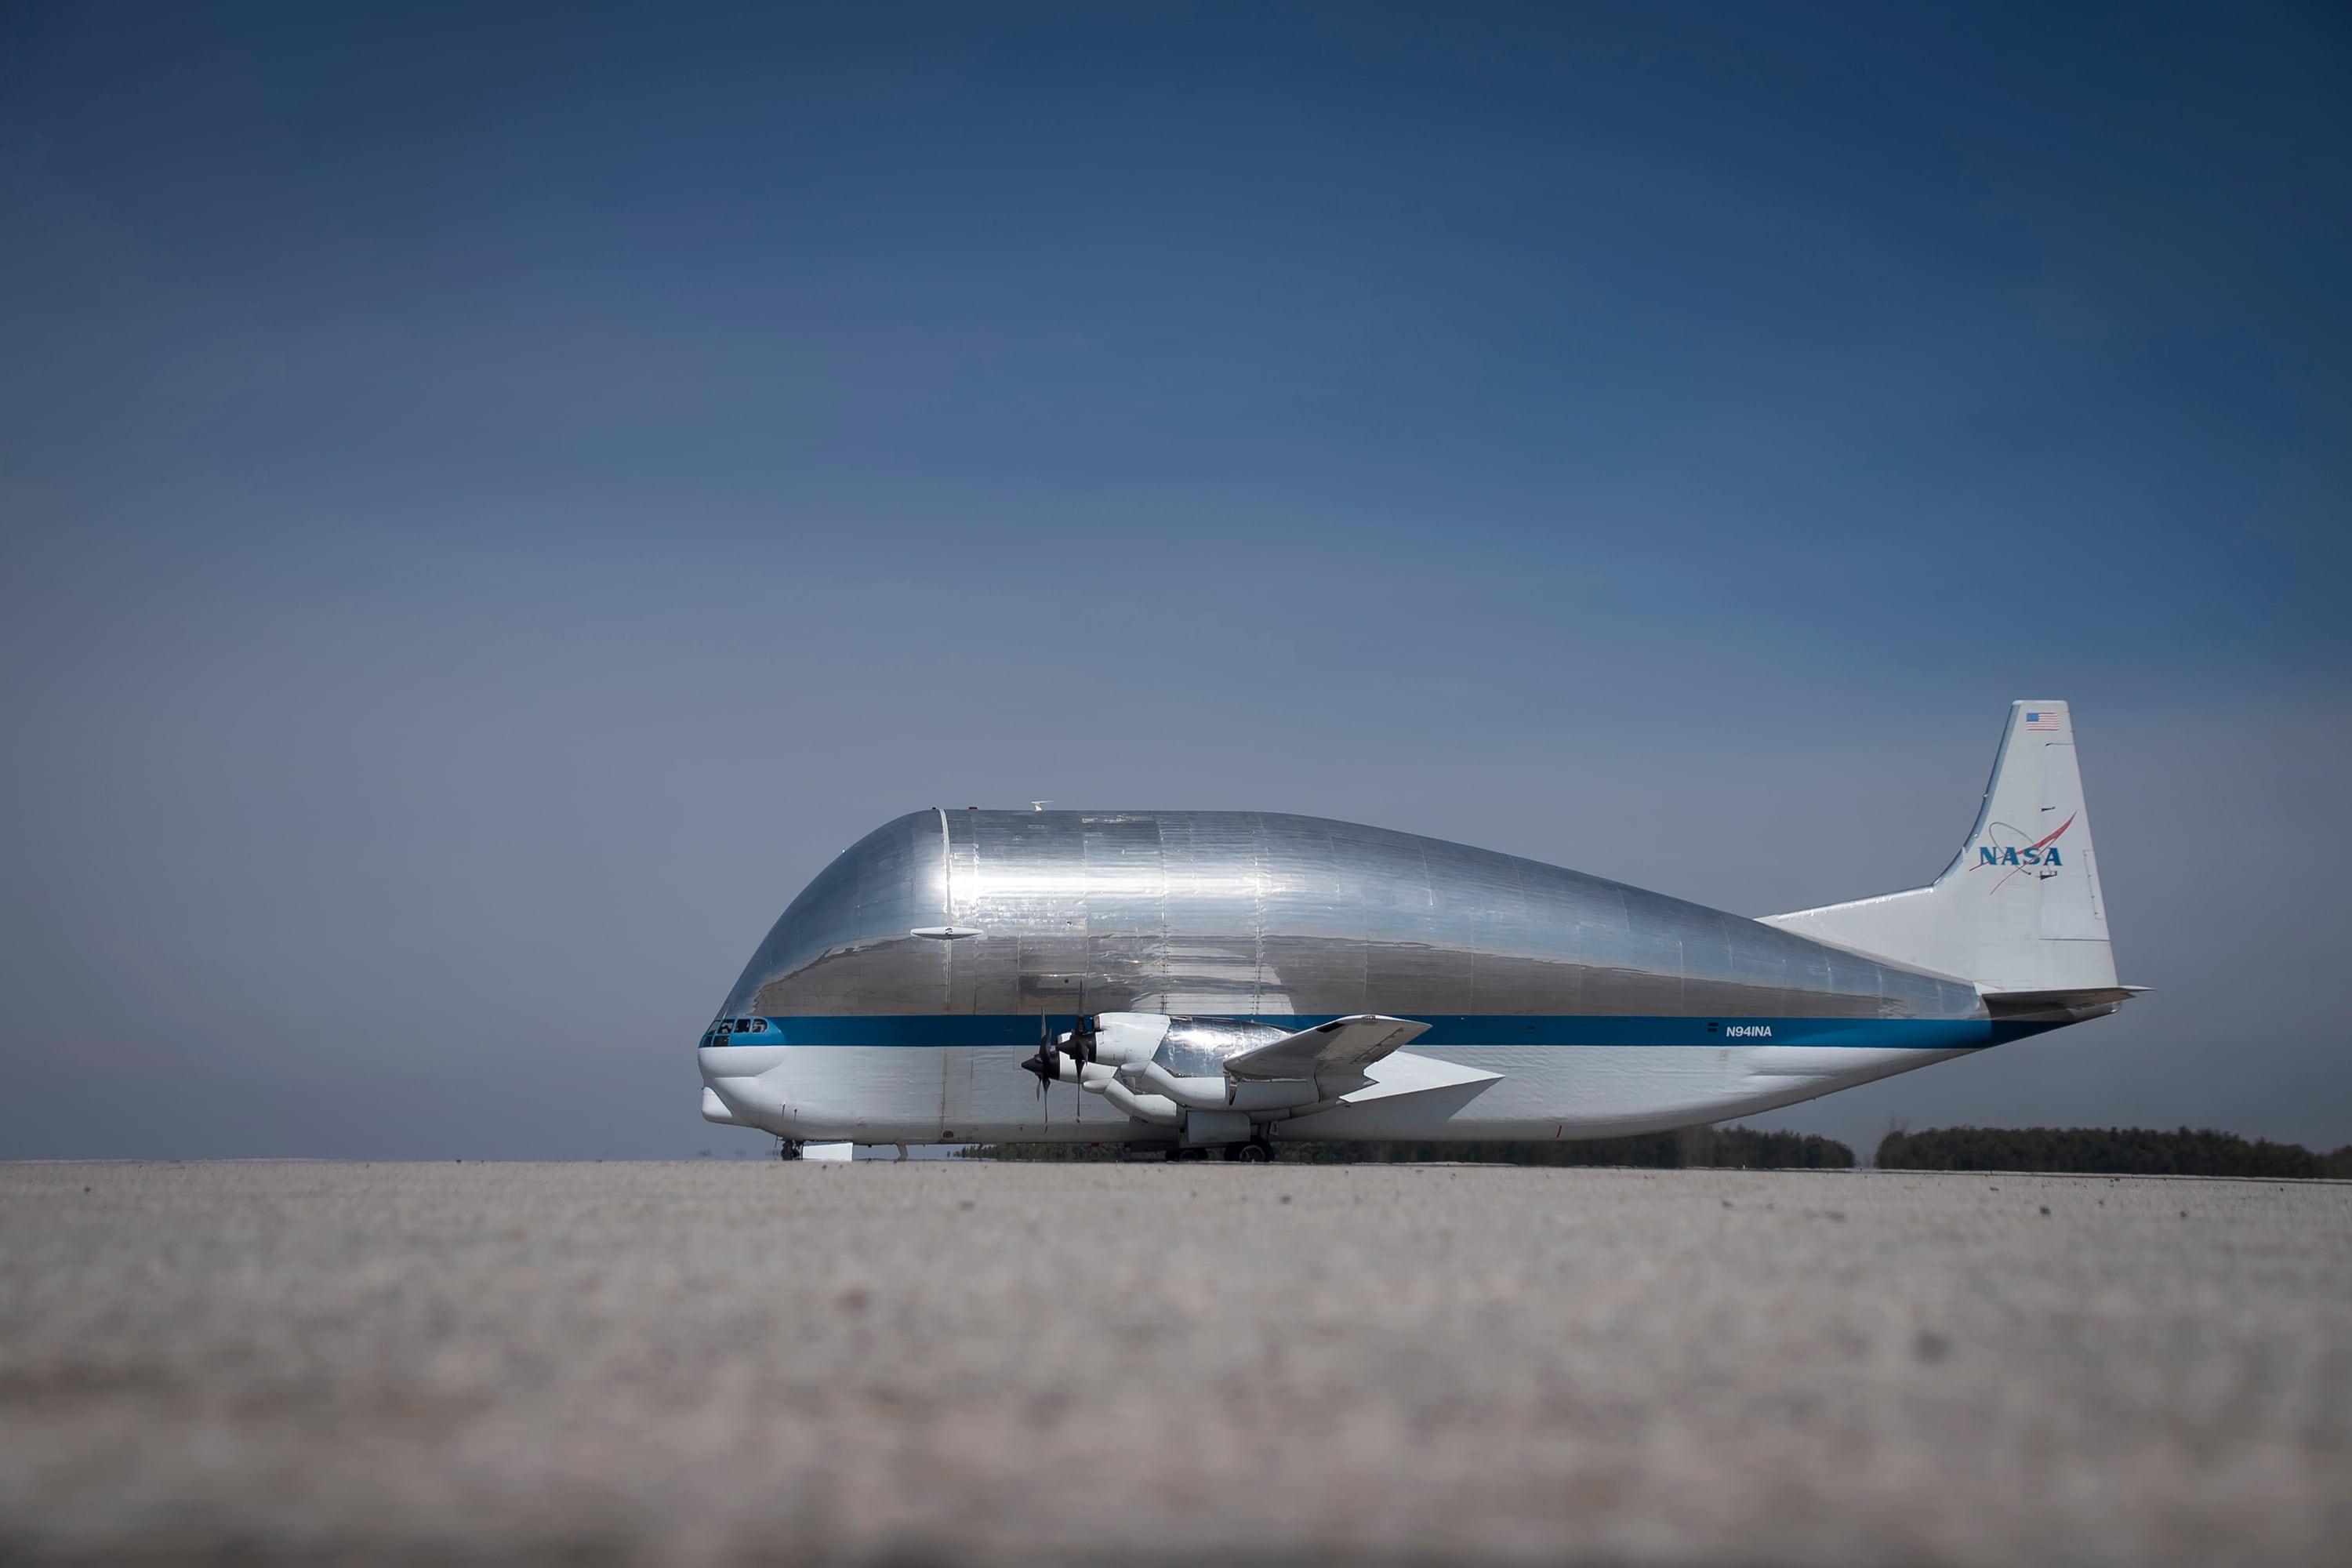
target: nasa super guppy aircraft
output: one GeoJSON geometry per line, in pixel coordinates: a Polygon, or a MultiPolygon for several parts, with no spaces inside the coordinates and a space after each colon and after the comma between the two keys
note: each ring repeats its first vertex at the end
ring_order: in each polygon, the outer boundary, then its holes
{"type": "Polygon", "coordinates": [[[2118,986],[2066,703],[2015,702],[1976,823],[1953,862],[1927,887],[1754,921],[1574,871],[1454,843],[1320,818],[1247,812],[922,810],[890,821],[843,853],[794,900],[762,942],[699,1045],[705,1117],[801,1142],[1115,1141],[1164,1146],[1175,1156],[1265,1160],[1273,1139],[1571,1140],[1661,1131],[1755,1113],[2113,1012],[2137,988],[2118,986]]]}

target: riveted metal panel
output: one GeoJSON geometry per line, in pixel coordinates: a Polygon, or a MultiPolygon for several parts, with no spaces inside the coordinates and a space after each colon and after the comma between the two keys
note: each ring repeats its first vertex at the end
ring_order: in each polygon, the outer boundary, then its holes
{"type": "Polygon", "coordinates": [[[1139,1010],[1241,1016],[1286,1010],[1265,1001],[1265,963],[1263,944],[1265,878],[1259,861],[1258,819],[1252,813],[1165,814],[1156,817],[1164,873],[1162,966],[1159,987],[1139,992],[1130,1005],[1139,1010]]]}
{"type": "MultiPolygon", "coordinates": [[[[1077,826],[1083,849],[1086,963],[1082,973],[1086,991],[1131,999],[1164,990],[1165,903],[1167,879],[1157,817],[1150,814],[1081,814],[1077,826]]],[[[1081,995],[1067,1011],[1086,1011],[1095,1005],[1081,995]]]]}

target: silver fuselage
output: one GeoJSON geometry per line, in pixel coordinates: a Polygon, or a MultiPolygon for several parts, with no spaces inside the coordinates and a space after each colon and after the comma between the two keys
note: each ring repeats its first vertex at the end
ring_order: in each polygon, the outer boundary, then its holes
{"type": "Polygon", "coordinates": [[[1413,1051],[1500,1075],[1461,1093],[1328,1112],[1274,1129],[1283,1138],[1511,1139],[1596,1136],[1682,1126],[1767,1109],[2015,1037],[2038,1026],[1994,1022],[1969,983],[1861,957],[1749,920],[1574,871],[1444,841],[1314,817],[1240,812],[1012,812],[924,810],[888,822],[841,855],[793,901],[751,958],[719,1015],[750,1027],[706,1038],[699,1054],[706,1084],[731,1119],[792,1138],[893,1142],[1164,1137],[1066,1084],[1043,1087],[1019,1068],[1045,1031],[1101,1011],[1254,1019],[1298,1028],[1342,1015],[1380,1012],[1431,1024],[1413,1051]]]}

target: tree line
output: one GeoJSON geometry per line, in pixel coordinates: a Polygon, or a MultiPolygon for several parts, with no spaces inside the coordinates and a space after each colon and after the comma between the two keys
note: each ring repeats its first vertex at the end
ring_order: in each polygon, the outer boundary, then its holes
{"type": "MultiPolygon", "coordinates": [[[[1818,1135],[1754,1130],[1734,1125],[1696,1127],[1670,1132],[1604,1140],[1444,1142],[1433,1141],[1279,1142],[1273,1146],[1276,1163],[1309,1164],[1450,1162],[1559,1167],[1849,1169],[1855,1163],[1850,1146],[1818,1135]]],[[[1073,1162],[1116,1161],[1131,1157],[1126,1145],[1012,1142],[978,1146],[961,1152],[963,1157],[1015,1161],[1073,1162]]]]}
{"type": "Polygon", "coordinates": [[[2166,1131],[2141,1128],[1983,1128],[1963,1126],[1916,1132],[1891,1131],[1879,1144],[1875,1162],[1882,1170],[1992,1171],[2111,1174],[2167,1174],[2302,1179],[2323,1178],[2352,1179],[2352,1145],[2322,1154],[2298,1145],[2253,1141],[2210,1129],[2166,1131]]]}
{"type": "MultiPolygon", "coordinates": [[[[1876,1165],[1886,1170],[2033,1172],[2060,1173],[2237,1176],[2282,1179],[2352,1178],[2352,1145],[2328,1153],[2210,1130],[2116,1128],[1962,1128],[1890,1131],[1877,1148],[1876,1165]]],[[[1276,1162],[1304,1164],[1454,1162],[1551,1167],[1850,1169],[1856,1163],[1851,1147],[1824,1137],[1728,1125],[1614,1139],[1467,1143],[1423,1141],[1276,1142],[1276,1162]]],[[[1158,1146],[1138,1150],[1120,1143],[1010,1142],[965,1148],[961,1157],[1010,1161],[1102,1162],[1160,1157],[1158,1146]]]]}

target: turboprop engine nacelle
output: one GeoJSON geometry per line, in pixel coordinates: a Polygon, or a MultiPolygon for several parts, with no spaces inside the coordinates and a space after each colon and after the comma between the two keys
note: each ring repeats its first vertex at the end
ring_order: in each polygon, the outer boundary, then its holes
{"type": "Polygon", "coordinates": [[[1084,1060],[1115,1068],[1150,1062],[1168,1036],[1173,1020],[1167,1015],[1119,1013],[1096,1014],[1082,1021],[1080,1033],[1086,1041],[1084,1060]]]}
{"type": "Polygon", "coordinates": [[[1022,1065],[1044,1082],[1066,1082],[1097,1086],[1116,1068],[1150,1063],[1159,1050],[1173,1021],[1166,1015],[1107,1013],[1083,1016],[1077,1029],[1041,1041],[1037,1054],[1022,1065]]]}

